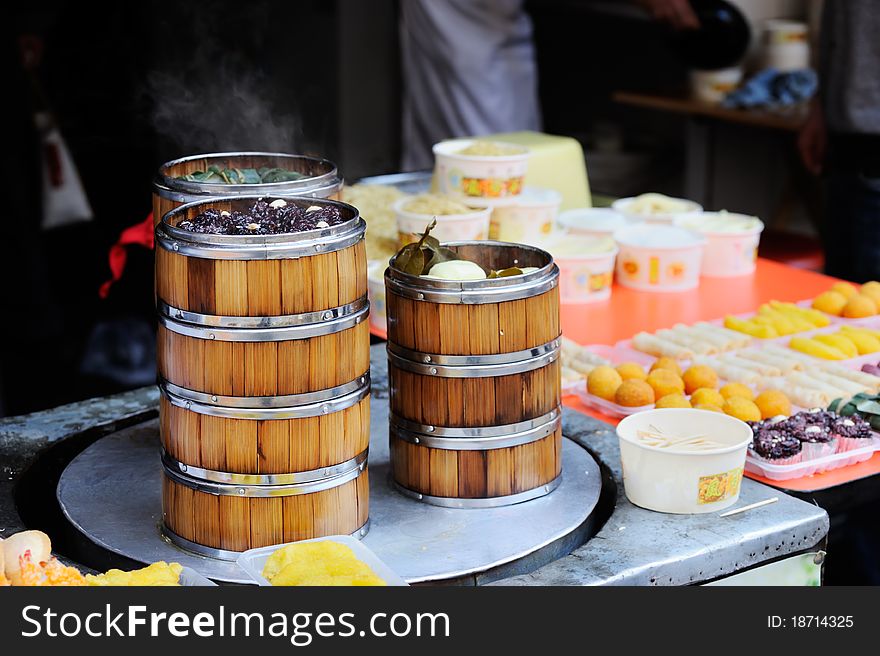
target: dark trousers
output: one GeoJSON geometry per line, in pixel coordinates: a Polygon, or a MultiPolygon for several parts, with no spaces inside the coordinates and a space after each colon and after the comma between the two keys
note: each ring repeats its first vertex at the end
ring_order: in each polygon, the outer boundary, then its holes
{"type": "Polygon", "coordinates": [[[829,275],[859,283],[871,280],[880,280],[880,171],[873,167],[841,167],[833,165],[829,167],[826,185],[826,200],[823,242],[826,250],[825,272],[829,275]]]}

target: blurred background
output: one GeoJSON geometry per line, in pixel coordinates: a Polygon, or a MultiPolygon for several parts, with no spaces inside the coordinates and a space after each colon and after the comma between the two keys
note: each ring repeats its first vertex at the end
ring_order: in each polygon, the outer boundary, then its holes
{"type": "MultiPolygon", "coordinates": [[[[410,57],[431,35],[402,20],[404,0],[300,0],[296,2],[205,0],[198,2],[83,3],[61,2],[24,3],[9,9],[2,25],[2,66],[8,117],[0,126],[3,136],[2,167],[6,198],[3,236],[3,339],[0,343],[0,415],[14,415],[155,382],[151,250],[129,245],[124,276],[101,296],[98,291],[109,278],[108,252],[124,230],[143,221],[151,210],[151,181],[160,163],[188,154],[237,149],[285,151],[324,156],[338,163],[345,179],[401,171],[419,160],[402,147],[407,82],[403,39],[410,57]]],[[[674,16],[663,15],[662,3],[589,0],[542,0],[506,3],[525,10],[525,39],[531,38],[538,79],[538,127],[544,132],[575,137],[584,150],[594,201],[652,190],[693,199],[712,209],[727,208],[760,216],[769,226],[761,245],[772,255],[803,267],[820,268],[818,180],[807,173],[797,156],[796,139],[807,115],[806,102],[783,103],[771,112],[760,108],[736,119],[713,103],[691,101],[692,61],[674,16]]],[[[768,19],[793,19],[804,26],[802,65],[815,58],[820,3],[809,0],[731,0],[745,15],[751,36],[735,64],[745,78],[767,66],[768,51],[763,45],[768,19]]]]}

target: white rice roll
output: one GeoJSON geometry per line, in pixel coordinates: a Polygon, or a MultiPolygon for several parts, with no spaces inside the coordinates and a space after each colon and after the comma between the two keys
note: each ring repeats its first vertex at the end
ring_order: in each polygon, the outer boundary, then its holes
{"type": "Polygon", "coordinates": [[[736,353],[724,354],[719,358],[722,362],[753,371],[761,375],[768,376],[778,376],[783,374],[782,370],[775,366],[739,357],[736,353]]]}
{"type": "Polygon", "coordinates": [[[827,407],[833,398],[818,390],[799,386],[793,386],[792,382],[785,377],[771,377],[762,379],[759,385],[761,389],[775,389],[783,391],[793,403],[799,406],[807,408],[822,407],[827,407]]]}
{"type": "Polygon", "coordinates": [[[632,342],[632,346],[638,350],[659,357],[667,357],[685,359],[693,359],[694,353],[691,349],[670,341],[646,332],[640,332],[633,337],[632,342]]]}
{"type": "Polygon", "coordinates": [[[762,350],[750,349],[744,349],[735,353],[738,357],[756,362],[763,363],[774,366],[784,373],[796,370],[802,370],[806,368],[806,364],[796,359],[780,356],[772,353],[768,353],[766,349],[762,350]]]}

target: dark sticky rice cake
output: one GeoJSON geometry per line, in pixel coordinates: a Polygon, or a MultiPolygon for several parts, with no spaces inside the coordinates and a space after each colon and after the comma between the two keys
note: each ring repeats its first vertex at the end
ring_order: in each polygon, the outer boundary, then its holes
{"type": "Polygon", "coordinates": [[[832,424],[830,428],[831,434],[838,442],[837,448],[838,452],[850,451],[856,449],[867,446],[873,435],[870,424],[862,418],[856,415],[849,417],[838,417],[832,424]]]}
{"type": "Polygon", "coordinates": [[[784,432],[765,427],[756,432],[751,448],[754,455],[770,464],[779,465],[787,465],[799,463],[802,459],[802,442],[795,437],[784,432]]]}

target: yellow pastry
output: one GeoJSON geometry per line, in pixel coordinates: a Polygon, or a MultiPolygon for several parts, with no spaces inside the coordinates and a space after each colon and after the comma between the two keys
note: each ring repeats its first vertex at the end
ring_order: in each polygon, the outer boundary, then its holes
{"type": "Polygon", "coordinates": [[[589,374],[587,380],[587,388],[589,393],[606,400],[613,401],[618,387],[623,383],[622,378],[618,372],[610,366],[602,365],[593,369],[589,374]]]}
{"type": "Polygon", "coordinates": [[[812,303],[812,308],[816,309],[831,315],[838,316],[842,314],[843,310],[847,303],[847,297],[836,291],[826,291],[815,298],[812,303]]]}
{"type": "Polygon", "coordinates": [[[843,309],[842,316],[849,318],[862,318],[876,315],[878,311],[877,303],[871,297],[861,294],[856,294],[849,299],[843,309]]]}
{"type": "Polygon", "coordinates": [[[813,339],[838,349],[842,352],[849,358],[858,357],[858,349],[855,343],[845,335],[837,334],[826,334],[824,335],[815,335],[813,339]]]}
{"type": "Polygon", "coordinates": [[[720,392],[721,396],[726,400],[735,397],[745,398],[749,400],[754,400],[754,392],[747,386],[741,383],[733,382],[732,383],[728,383],[721,387],[720,392]]]}
{"type": "Polygon", "coordinates": [[[631,363],[624,363],[617,366],[616,369],[624,381],[630,379],[638,379],[643,380],[647,378],[647,374],[642,366],[637,363],[629,362],[631,363]]]}
{"type": "Polygon", "coordinates": [[[718,385],[718,375],[710,366],[697,364],[692,366],[685,371],[682,378],[685,384],[685,391],[689,394],[700,388],[710,388],[715,389],[718,385]]]}
{"type": "Polygon", "coordinates": [[[724,405],[725,399],[719,391],[713,388],[705,387],[694,390],[691,396],[691,403],[694,405],[712,405],[720,407],[724,405]]]}
{"type": "Polygon", "coordinates": [[[732,397],[726,401],[722,409],[724,413],[742,420],[743,421],[751,422],[760,421],[762,418],[761,412],[756,404],[753,402],[741,397],[732,397]]]}
{"type": "Polygon", "coordinates": [[[848,299],[860,292],[853,284],[843,281],[835,283],[830,290],[837,292],[841,294],[848,299]]]}
{"type": "Polygon", "coordinates": [[[649,405],[654,403],[655,397],[653,389],[648,383],[643,380],[633,378],[624,381],[617,389],[615,395],[615,402],[619,405],[627,407],[639,407],[649,405]]]}
{"type": "Polygon", "coordinates": [[[276,550],[268,559],[262,572],[263,576],[274,586],[382,586],[387,585],[369,566],[358,559],[350,547],[331,540],[323,540],[315,542],[294,543],[276,550]]]}
{"type": "Polygon", "coordinates": [[[834,347],[813,339],[803,338],[793,338],[788,345],[794,350],[799,351],[815,357],[830,360],[839,360],[846,359],[846,354],[834,347]]]}
{"type": "Polygon", "coordinates": [[[772,389],[763,391],[755,398],[754,402],[760,411],[762,418],[766,419],[780,415],[789,416],[791,413],[791,402],[784,392],[772,389]]]}
{"type": "Polygon", "coordinates": [[[691,408],[692,405],[685,395],[680,393],[675,393],[673,394],[669,394],[657,400],[654,407],[658,409],[667,408],[691,408]]]}
{"type": "Polygon", "coordinates": [[[860,293],[873,299],[878,305],[880,308],[880,282],[876,281],[870,281],[863,284],[860,289],[860,293]]]}
{"type": "Polygon", "coordinates": [[[682,372],[678,361],[670,357],[659,357],[652,365],[650,371],[652,372],[657,369],[668,369],[681,376],[682,372]]]}
{"type": "Polygon", "coordinates": [[[647,383],[653,388],[656,398],[661,398],[669,394],[679,393],[683,393],[685,389],[684,380],[672,371],[667,369],[656,369],[647,376],[647,383]]]}

